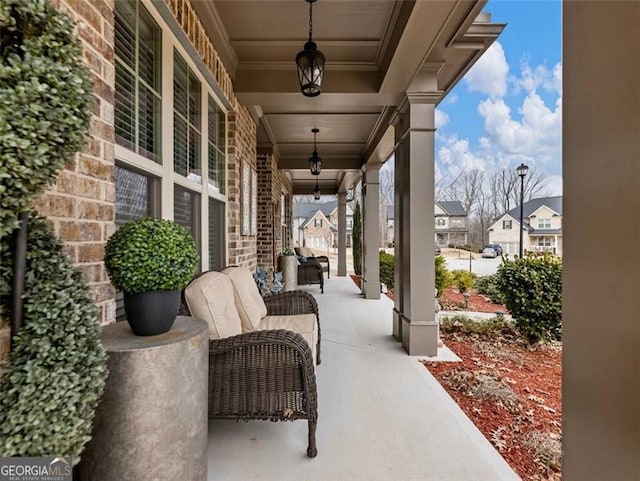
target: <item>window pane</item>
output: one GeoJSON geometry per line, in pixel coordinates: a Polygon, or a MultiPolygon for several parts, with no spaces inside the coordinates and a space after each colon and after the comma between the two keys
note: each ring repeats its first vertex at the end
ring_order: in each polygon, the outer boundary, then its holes
{"type": "Polygon", "coordinates": [[[188,230],[193,236],[197,244],[199,244],[199,194],[195,193],[175,184],[174,191],[174,221],[188,230]]]}
{"type": "Polygon", "coordinates": [[[135,103],[135,84],[134,79],[130,72],[125,68],[116,63],[116,70],[115,113],[115,133],[117,143],[134,151],[135,131],[134,105],[135,103]]]}
{"type": "Polygon", "coordinates": [[[158,26],[144,7],[140,6],[140,19],[138,27],[139,31],[138,45],[139,67],[139,71],[140,79],[157,92],[160,92],[160,82],[161,76],[159,67],[161,55],[161,32],[158,26]]]}
{"type": "Polygon", "coordinates": [[[136,9],[135,3],[129,0],[117,1],[115,7],[115,55],[125,64],[133,70],[135,70],[135,37],[136,9]]]}
{"type": "Polygon", "coordinates": [[[214,270],[222,270],[225,266],[225,227],[224,204],[216,199],[209,198],[209,224],[208,228],[209,236],[209,269],[214,270]]]}
{"type": "Polygon", "coordinates": [[[188,148],[187,125],[186,121],[182,117],[175,113],[174,118],[174,171],[186,177],[188,168],[188,156],[187,152],[188,148]]]}
{"type": "Polygon", "coordinates": [[[114,174],[116,193],[116,210],[115,221],[118,226],[130,221],[146,217],[151,215],[150,190],[150,181],[149,177],[118,166],[114,168],[114,174]]]}
{"type": "Polygon", "coordinates": [[[160,109],[161,31],[150,15],[140,3],[126,0],[116,2],[115,13],[115,53],[116,59],[115,126],[116,140],[119,144],[152,160],[159,161],[160,147],[160,133],[161,116],[160,109]]]}
{"type": "Polygon", "coordinates": [[[160,124],[160,100],[149,90],[145,88],[140,88],[139,93],[138,113],[139,119],[139,138],[138,143],[140,156],[141,155],[152,160],[157,160],[155,153],[160,151],[160,137],[155,130],[160,124]]]}

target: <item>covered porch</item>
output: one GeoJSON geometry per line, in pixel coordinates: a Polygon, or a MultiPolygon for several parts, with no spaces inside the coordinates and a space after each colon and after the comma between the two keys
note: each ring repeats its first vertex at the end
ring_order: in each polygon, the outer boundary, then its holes
{"type": "MultiPolygon", "coordinates": [[[[333,277],[325,284],[325,294],[316,296],[321,314],[323,363],[317,367],[319,424],[317,432],[318,456],[312,462],[305,455],[307,426],[304,420],[289,423],[214,421],[209,422],[208,475],[210,480],[251,479],[297,480],[304,479],[393,479],[470,480],[514,480],[519,478],[420,362],[421,357],[408,356],[391,335],[393,302],[384,296],[378,300],[365,300],[351,278],[333,277]]],[[[438,358],[455,360],[455,355],[445,348],[439,349],[438,358]]],[[[309,288],[310,293],[317,294],[317,289],[309,288]]]]}

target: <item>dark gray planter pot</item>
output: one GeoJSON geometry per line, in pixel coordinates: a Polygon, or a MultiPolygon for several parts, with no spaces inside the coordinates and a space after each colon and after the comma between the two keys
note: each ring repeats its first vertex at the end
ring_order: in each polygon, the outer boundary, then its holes
{"type": "Polygon", "coordinates": [[[180,304],[180,290],[166,291],[159,290],[157,291],[151,291],[135,294],[130,294],[124,293],[124,304],[127,320],[134,334],[141,336],[150,336],[162,334],[168,332],[171,328],[174,322],[178,312],[180,304]]]}

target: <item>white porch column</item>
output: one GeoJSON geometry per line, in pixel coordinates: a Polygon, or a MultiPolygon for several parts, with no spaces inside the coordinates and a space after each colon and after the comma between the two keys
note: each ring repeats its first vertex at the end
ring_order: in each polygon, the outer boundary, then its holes
{"type": "Polygon", "coordinates": [[[396,158],[396,169],[401,163],[401,229],[403,233],[400,271],[401,282],[399,286],[402,293],[401,312],[402,325],[401,336],[404,349],[411,355],[436,355],[438,344],[438,326],[435,314],[435,282],[434,249],[435,238],[434,167],[435,107],[429,94],[409,94],[400,108],[404,120],[397,125],[400,130],[395,136],[401,139],[400,156],[396,158]]]}
{"type": "Polygon", "coordinates": [[[363,294],[366,299],[380,299],[379,261],[379,206],[380,202],[379,185],[379,171],[380,165],[366,165],[363,180],[364,209],[363,210],[363,294]]]}
{"type": "Polygon", "coordinates": [[[346,261],[346,196],[347,196],[346,192],[340,192],[338,195],[338,257],[337,276],[347,276],[346,261]]]}

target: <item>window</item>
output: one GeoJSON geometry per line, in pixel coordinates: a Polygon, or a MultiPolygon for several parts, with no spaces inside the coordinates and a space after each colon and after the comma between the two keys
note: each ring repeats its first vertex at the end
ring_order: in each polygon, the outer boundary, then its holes
{"type": "Polygon", "coordinates": [[[214,270],[222,270],[225,266],[226,262],[225,257],[225,203],[209,197],[209,217],[208,222],[209,244],[209,269],[214,270]]]}
{"type": "Polygon", "coordinates": [[[502,225],[503,230],[511,230],[512,228],[512,221],[510,220],[503,220],[502,225]]]}
{"type": "Polygon", "coordinates": [[[551,227],[551,219],[547,218],[539,218],[538,221],[538,229],[550,229],[551,227]]]}
{"type": "Polygon", "coordinates": [[[201,86],[194,74],[179,54],[174,51],[174,82],[173,86],[174,94],[174,171],[179,174],[197,182],[201,182],[200,162],[201,122],[201,86]]]}
{"type": "MultiPolygon", "coordinates": [[[[115,92],[114,117],[117,161],[114,176],[116,191],[116,225],[145,216],[172,218],[192,234],[200,251],[202,261],[200,267],[223,268],[227,263],[226,210],[226,113],[224,100],[218,96],[219,90],[209,83],[198,67],[199,58],[190,54],[191,49],[184,50],[152,1],[118,0],[115,4],[115,92]],[[167,118],[173,126],[167,132],[161,128],[167,118]],[[166,89],[172,89],[173,94],[161,96],[166,89]],[[170,151],[160,149],[171,144],[170,151]],[[206,248],[202,243],[206,236],[206,248]]],[[[249,185],[256,184],[256,179],[249,178],[249,185]]]]}
{"type": "Polygon", "coordinates": [[[444,218],[440,217],[439,216],[436,220],[436,226],[441,227],[445,226],[446,225],[446,221],[444,218]]]}
{"type": "Polygon", "coordinates": [[[174,189],[174,221],[188,230],[192,235],[198,246],[200,246],[200,225],[199,221],[200,217],[200,195],[196,193],[175,184],[174,189]]]}
{"type": "Polygon", "coordinates": [[[208,97],[208,175],[210,188],[215,192],[225,194],[225,173],[226,169],[225,154],[226,124],[225,112],[220,109],[211,96],[208,97]]]}
{"type": "Polygon", "coordinates": [[[314,219],[314,227],[322,227],[323,223],[322,219],[316,219],[318,218],[314,219]]]}
{"type": "Polygon", "coordinates": [[[353,229],[353,219],[347,219],[347,229],[353,229]]]}
{"type": "Polygon", "coordinates": [[[552,237],[541,236],[538,239],[537,245],[540,247],[549,247],[553,246],[552,237]]]}
{"type": "Polygon", "coordinates": [[[116,1],[115,10],[115,96],[114,119],[115,137],[118,144],[156,162],[160,162],[161,86],[161,30],[139,1],[116,1]]]}

